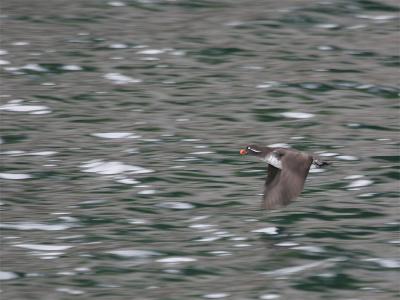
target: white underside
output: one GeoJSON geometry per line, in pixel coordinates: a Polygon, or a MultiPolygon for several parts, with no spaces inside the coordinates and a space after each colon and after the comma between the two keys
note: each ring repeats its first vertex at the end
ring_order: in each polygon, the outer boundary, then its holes
{"type": "Polygon", "coordinates": [[[268,154],[264,159],[265,162],[270,165],[274,166],[275,168],[282,169],[282,164],[280,160],[273,154],[268,154]]]}
{"type": "MultiPolygon", "coordinates": [[[[264,161],[268,164],[274,166],[275,168],[282,169],[282,164],[280,159],[273,153],[272,153],[268,155],[262,160],[264,161]]],[[[314,160],[310,167],[310,171],[314,171],[323,170],[322,168],[314,164],[314,160]]]]}

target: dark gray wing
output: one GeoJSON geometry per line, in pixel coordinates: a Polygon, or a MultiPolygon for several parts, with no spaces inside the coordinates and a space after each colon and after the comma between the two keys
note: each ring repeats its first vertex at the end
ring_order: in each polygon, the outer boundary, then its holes
{"type": "Polygon", "coordinates": [[[268,164],[267,180],[266,178],[262,207],[265,209],[276,209],[280,207],[288,205],[293,200],[301,193],[312,162],[312,157],[304,153],[295,151],[285,150],[282,154],[281,158],[282,168],[280,169],[268,164]]]}

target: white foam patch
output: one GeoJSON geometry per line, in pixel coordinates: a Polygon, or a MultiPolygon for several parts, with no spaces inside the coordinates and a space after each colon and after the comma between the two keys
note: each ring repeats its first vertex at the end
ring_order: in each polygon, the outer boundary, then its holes
{"type": "Polygon", "coordinates": [[[210,251],[209,253],[213,255],[220,256],[227,256],[232,255],[232,253],[228,251],[218,250],[214,251],[210,251]]]}
{"type": "Polygon", "coordinates": [[[55,231],[66,230],[75,226],[71,224],[48,224],[29,222],[21,222],[19,223],[0,223],[0,228],[8,229],[23,230],[36,230],[51,231],[55,231]]]}
{"type": "Polygon", "coordinates": [[[189,257],[169,257],[167,258],[159,259],[156,261],[163,263],[175,263],[190,262],[197,261],[197,259],[189,257]]]}
{"type": "Polygon", "coordinates": [[[286,242],[283,242],[275,244],[277,246],[286,247],[290,247],[297,246],[300,244],[293,242],[289,242],[290,241],[286,242]]]}
{"type": "Polygon", "coordinates": [[[325,51],[329,51],[333,50],[333,47],[325,45],[321,45],[323,46],[319,46],[318,49],[318,50],[325,51]]]}
{"type": "Polygon", "coordinates": [[[164,53],[166,51],[162,49],[146,49],[144,50],[138,51],[137,54],[151,55],[155,55],[164,53]]]}
{"type": "Polygon", "coordinates": [[[34,256],[39,256],[41,260],[42,259],[55,259],[59,257],[60,256],[65,254],[65,252],[58,252],[50,251],[52,252],[40,251],[42,252],[36,252],[31,254],[34,256]]]}
{"type": "Polygon", "coordinates": [[[355,161],[360,159],[354,156],[346,155],[338,155],[340,156],[336,156],[335,158],[340,160],[351,161],[355,161]]]}
{"type": "Polygon", "coordinates": [[[359,18],[363,19],[367,19],[375,21],[386,21],[395,19],[398,17],[395,15],[355,15],[359,18]]]}
{"type": "Polygon", "coordinates": [[[127,184],[129,185],[133,184],[137,184],[140,182],[134,179],[126,178],[121,178],[123,179],[119,179],[116,181],[123,184],[127,184]]]}
{"type": "Polygon", "coordinates": [[[215,225],[211,224],[193,224],[189,226],[191,228],[203,230],[208,229],[215,227],[215,225]]]}
{"type": "Polygon", "coordinates": [[[182,50],[173,50],[175,51],[171,51],[170,54],[176,56],[182,56],[186,54],[186,52],[182,50]]]}
{"type": "Polygon", "coordinates": [[[349,123],[347,124],[346,125],[346,126],[354,128],[356,128],[362,126],[358,123],[349,123]]]}
{"type": "Polygon", "coordinates": [[[32,71],[39,72],[47,72],[48,70],[46,68],[42,67],[39,65],[35,63],[30,63],[32,64],[23,65],[25,66],[20,67],[20,69],[32,71]]]}
{"type": "Polygon", "coordinates": [[[4,67],[3,69],[6,71],[8,71],[14,74],[15,75],[20,75],[24,73],[18,72],[19,70],[19,68],[15,67],[4,67]]]}
{"type": "Polygon", "coordinates": [[[338,153],[330,152],[322,152],[324,153],[320,153],[319,156],[326,157],[331,157],[339,155],[338,153]]]}
{"type": "Polygon", "coordinates": [[[94,133],[90,135],[101,138],[112,139],[132,139],[139,138],[142,136],[138,135],[133,134],[135,133],[125,132],[107,132],[103,133],[94,133]]]}
{"type": "Polygon", "coordinates": [[[320,84],[316,83],[304,83],[306,84],[301,84],[302,87],[308,89],[318,89],[320,86],[320,84]]]}
{"type": "Polygon", "coordinates": [[[272,144],[268,145],[268,147],[277,148],[290,148],[290,145],[286,143],[274,143],[276,144],[272,144]]]}
{"type": "Polygon", "coordinates": [[[271,300],[280,298],[280,295],[276,294],[265,294],[263,295],[262,296],[261,294],[260,299],[265,300],[271,300]]]}
{"type": "Polygon", "coordinates": [[[32,114],[38,115],[43,114],[47,114],[52,112],[49,110],[39,110],[41,111],[36,111],[29,113],[32,114]]]}
{"type": "Polygon", "coordinates": [[[16,180],[22,180],[31,178],[32,176],[28,174],[6,173],[0,173],[0,177],[1,179],[16,180]]]}
{"type": "Polygon", "coordinates": [[[26,105],[21,102],[23,101],[18,102],[14,102],[10,101],[10,102],[4,105],[0,106],[0,110],[2,110],[14,112],[30,112],[30,113],[34,112],[45,111],[49,111],[49,109],[47,106],[39,105],[26,105]]]}
{"type": "Polygon", "coordinates": [[[351,30],[355,30],[365,28],[368,26],[365,24],[355,24],[357,25],[346,27],[351,30]]]}
{"type": "MultiPolygon", "coordinates": [[[[265,169],[254,169],[250,170],[242,170],[239,172],[244,173],[265,173],[265,169]]],[[[260,195],[262,195],[261,193],[260,195]]]]}
{"type": "Polygon", "coordinates": [[[11,63],[9,61],[0,59],[0,65],[7,65],[11,63]]]}
{"type": "Polygon", "coordinates": [[[304,119],[306,119],[314,117],[315,115],[310,113],[298,112],[285,112],[281,113],[281,115],[287,118],[304,119]]]}
{"type": "MultiPolygon", "coordinates": [[[[246,237],[242,237],[238,236],[236,237],[229,238],[231,239],[229,240],[236,241],[243,241],[248,239],[246,237]]],[[[224,235],[225,237],[225,234],[221,234],[224,235]]]]}
{"type": "Polygon", "coordinates": [[[30,44],[30,42],[26,41],[20,41],[12,43],[12,45],[17,46],[25,46],[30,44]]]}
{"type": "Polygon", "coordinates": [[[128,220],[127,220],[129,224],[149,224],[149,221],[148,221],[144,219],[130,219],[128,220]]]}
{"type": "Polygon", "coordinates": [[[219,299],[227,297],[231,294],[227,293],[209,293],[211,294],[207,294],[203,295],[204,298],[209,299],[219,299]]]}
{"type": "Polygon", "coordinates": [[[321,253],[325,251],[320,247],[314,246],[296,246],[298,247],[294,247],[291,249],[298,250],[299,250],[312,253],[321,253]]]}
{"type": "Polygon", "coordinates": [[[251,245],[252,244],[242,243],[240,244],[236,244],[232,246],[240,248],[243,247],[250,247],[251,245]]]}
{"type": "Polygon", "coordinates": [[[97,205],[102,204],[107,202],[107,200],[97,199],[99,200],[90,200],[79,202],[79,205],[97,205]]]}
{"type": "Polygon", "coordinates": [[[254,230],[251,232],[259,233],[263,233],[267,234],[272,235],[278,234],[278,228],[276,227],[265,227],[267,228],[256,229],[258,230],[254,230]]]}
{"type": "Polygon", "coordinates": [[[211,151],[199,151],[197,152],[193,152],[188,154],[197,155],[205,155],[215,153],[211,151]]]}
{"type": "Polygon", "coordinates": [[[324,29],[334,29],[339,27],[339,25],[338,24],[330,23],[326,23],[324,24],[317,24],[316,27],[324,29]]]}
{"type": "Polygon", "coordinates": [[[191,139],[183,139],[180,141],[187,142],[193,142],[202,141],[199,139],[195,139],[189,138],[191,139]]]}
{"type": "Polygon", "coordinates": [[[376,193],[364,193],[357,196],[363,198],[368,198],[372,197],[376,195],[376,193]]]}
{"type": "Polygon", "coordinates": [[[153,172],[153,170],[131,165],[125,164],[121,162],[115,161],[106,162],[101,160],[92,160],[82,165],[83,172],[95,173],[103,175],[112,175],[121,174],[126,172],[130,174],[140,174],[149,173],[153,172]]]}
{"type": "Polygon", "coordinates": [[[123,84],[138,83],[142,81],[143,80],[133,78],[119,73],[108,73],[104,75],[104,78],[110,80],[115,84],[123,84]]]}
{"type": "Polygon", "coordinates": [[[68,71],[81,71],[82,69],[83,68],[77,65],[64,65],[60,68],[63,70],[68,71]]]}
{"type": "Polygon", "coordinates": [[[400,268],[400,261],[392,259],[373,258],[368,258],[370,259],[365,259],[365,261],[371,261],[376,263],[380,266],[386,268],[400,268]]]}
{"type": "Polygon", "coordinates": [[[215,236],[209,236],[211,237],[206,237],[197,239],[194,241],[201,242],[208,242],[215,241],[221,239],[221,237],[215,236]]]}
{"type": "Polygon", "coordinates": [[[193,209],[194,207],[195,206],[189,203],[183,202],[176,202],[170,201],[172,202],[164,202],[157,205],[158,206],[163,208],[174,209],[182,210],[189,209],[193,209]]]}
{"type": "Polygon", "coordinates": [[[120,43],[113,43],[115,44],[111,44],[109,47],[109,48],[116,49],[124,49],[128,48],[128,45],[120,43]]]}
{"type": "Polygon", "coordinates": [[[157,192],[154,190],[141,190],[143,191],[139,191],[138,194],[147,195],[155,194],[157,192]]]}
{"type": "Polygon", "coordinates": [[[390,240],[392,241],[388,241],[388,243],[393,244],[400,244],[400,240],[390,240]]]}
{"type": "Polygon", "coordinates": [[[127,249],[125,250],[116,250],[105,252],[107,253],[125,258],[139,258],[139,259],[152,257],[153,256],[157,256],[162,255],[159,253],[154,251],[142,250],[137,250],[127,249]]]}
{"type": "Polygon", "coordinates": [[[340,258],[332,258],[328,259],[322,260],[299,266],[283,268],[272,271],[266,272],[261,273],[267,275],[280,276],[285,276],[305,271],[309,269],[310,269],[321,266],[329,266],[333,263],[337,261],[340,261],[340,258]]]}
{"type": "Polygon", "coordinates": [[[34,244],[18,244],[13,246],[27,249],[31,250],[44,251],[60,251],[68,249],[73,247],[74,246],[60,245],[52,245],[34,244]]]}
{"type": "Polygon", "coordinates": [[[79,295],[84,294],[84,291],[79,290],[66,287],[60,287],[62,288],[57,288],[56,291],[59,292],[60,292],[72,295],[79,295]]]}
{"type": "Polygon", "coordinates": [[[35,152],[27,153],[27,155],[40,156],[48,156],[53,155],[57,153],[56,151],[38,151],[40,152],[35,152]]]}
{"type": "Polygon", "coordinates": [[[0,55],[4,55],[8,54],[8,51],[6,50],[0,49],[0,55]]]}
{"type": "Polygon", "coordinates": [[[350,176],[346,176],[344,179],[352,180],[357,179],[359,179],[365,176],[363,175],[348,175],[350,176]]]}
{"type": "Polygon", "coordinates": [[[5,151],[0,153],[0,154],[5,155],[18,156],[25,155],[25,151],[19,150],[12,150],[10,151],[5,151]]]}
{"type": "Polygon", "coordinates": [[[144,57],[140,58],[140,60],[147,61],[156,61],[161,60],[159,58],[155,57],[144,57]]]}
{"type": "Polygon", "coordinates": [[[111,1],[107,3],[109,4],[108,5],[116,7],[122,7],[127,5],[123,2],[119,1],[111,1]]]}
{"type": "Polygon", "coordinates": [[[196,216],[188,220],[190,222],[194,222],[206,219],[210,217],[211,216],[205,215],[201,215],[203,216],[196,216]]]}
{"type": "Polygon", "coordinates": [[[1,271],[0,272],[0,281],[7,280],[9,280],[17,278],[18,276],[17,274],[13,272],[1,271]]]}
{"type": "MultiPolygon", "coordinates": [[[[233,237],[235,236],[227,231],[214,231],[217,229],[211,229],[209,230],[214,232],[212,233],[221,237],[233,237]]],[[[241,238],[239,237],[236,238],[240,238],[236,240],[243,240],[247,238],[239,239],[241,238]]],[[[230,239],[233,240],[233,238],[230,239]]]]}
{"type": "Polygon", "coordinates": [[[279,83],[274,81],[269,81],[265,82],[256,86],[256,88],[269,89],[267,88],[275,87],[279,86],[279,83]]]}
{"type": "Polygon", "coordinates": [[[372,184],[373,184],[373,182],[372,180],[364,179],[360,179],[352,182],[348,185],[345,187],[350,188],[358,188],[368,186],[372,184]]]}

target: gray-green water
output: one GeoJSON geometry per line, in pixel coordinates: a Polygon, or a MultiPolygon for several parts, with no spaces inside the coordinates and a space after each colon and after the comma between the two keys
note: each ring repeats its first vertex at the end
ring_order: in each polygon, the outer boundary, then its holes
{"type": "Polygon", "coordinates": [[[399,291],[399,225],[398,221],[399,163],[399,7],[395,1],[191,1],[187,0],[167,1],[38,1],[4,0],[1,9],[2,38],[0,64],[2,78],[1,101],[1,293],[1,299],[329,299],[396,299],[399,291]],[[305,190],[296,202],[282,210],[270,212],[260,211],[260,204],[265,168],[264,164],[238,155],[238,150],[247,143],[282,144],[318,154],[334,163],[322,172],[309,174],[305,190]]]}

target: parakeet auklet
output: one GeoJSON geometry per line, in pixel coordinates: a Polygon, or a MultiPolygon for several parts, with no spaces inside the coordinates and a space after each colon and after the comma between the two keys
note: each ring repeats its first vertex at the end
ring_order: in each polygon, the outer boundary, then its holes
{"type": "Polygon", "coordinates": [[[291,149],[266,147],[255,145],[250,145],[243,149],[239,150],[241,155],[253,155],[264,161],[268,164],[267,176],[265,184],[264,196],[263,197],[262,208],[267,209],[276,209],[289,204],[293,200],[302,192],[306,178],[309,172],[310,168],[314,167],[318,168],[329,163],[321,161],[306,153],[291,149]]]}

